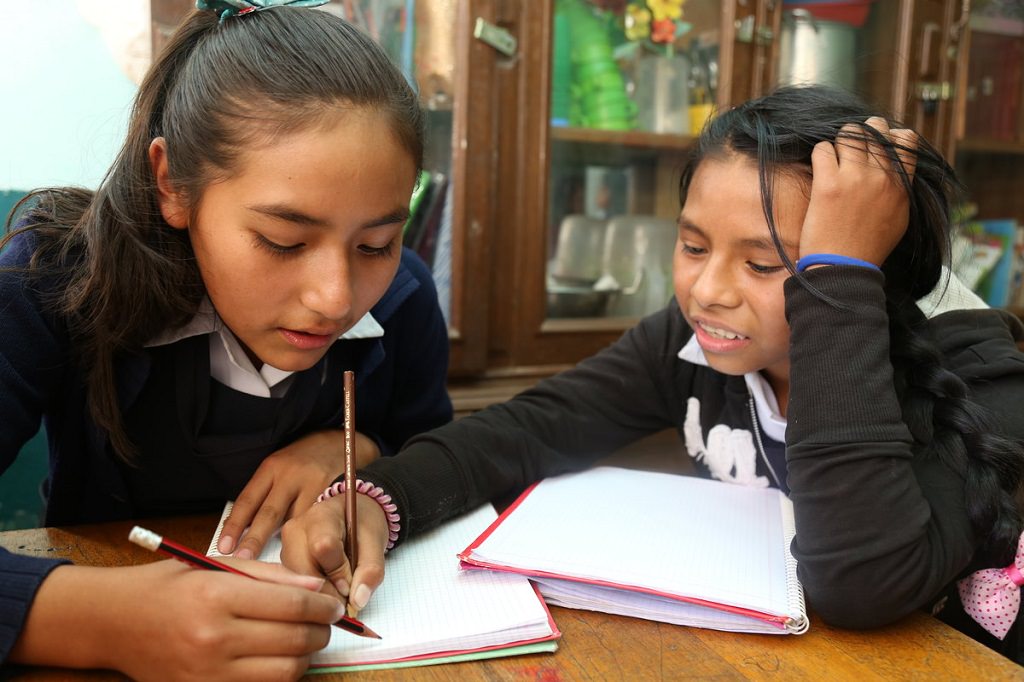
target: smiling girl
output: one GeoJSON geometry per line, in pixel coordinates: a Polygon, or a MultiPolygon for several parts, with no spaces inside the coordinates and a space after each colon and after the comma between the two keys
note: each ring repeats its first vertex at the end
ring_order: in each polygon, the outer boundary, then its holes
{"type": "MultiPolygon", "coordinates": [[[[0,466],[7,468],[44,419],[50,447],[45,523],[55,525],[219,511],[230,498],[235,508],[222,533],[220,550],[253,556],[284,519],[310,505],[343,465],[342,374],[353,369],[358,379],[356,454],[362,463],[394,453],[409,436],[452,419],[445,383],[449,340],[428,269],[400,244],[410,198],[423,157],[423,121],[415,94],[379,47],[347,23],[319,10],[282,6],[318,4],[313,0],[202,2],[180,27],[139,88],[124,147],[96,192],[73,188],[40,189],[22,202],[0,261],[0,410],[0,466]]],[[[128,568],[94,569],[0,552],[0,660],[118,669],[137,679],[298,677],[342,611],[338,599],[317,592],[323,581],[258,566],[246,568],[277,583],[190,569],[175,561],[128,568]]]]}
{"type": "MultiPolygon", "coordinates": [[[[967,617],[956,583],[977,568],[1011,564],[1023,526],[1016,498],[1024,465],[1024,357],[1017,347],[1024,328],[1006,312],[988,309],[941,266],[949,256],[950,206],[956,188],[953,171],[927,142],[885,120],[849,94],[821,87],[786,88],[716,116],[696,142],[680,183],[681,212],[674,266],[675,302],[642,321],[608,349],[507,402],[413,439],[397,457],[374,461],[359,474],[394,498],[404,538],[546,476],[584,468],[600,457],[647,435],[673,427],[680,435],[679,457],[692,457],[698,474],[741,485],[781,487],[794,502],[796,528],[793,552],[812,609],[829,623],[855,628],[878,627],[922,607],[1014,658],[1022,653],[1020,618],[1001,641],[967,617]]],[[[344,506],[333,497],[284,526],[292,568],[330,570],[338,560],[344,506]]],[[[660,502],[635,489],[627,503],[649,505],[651,524],[658,524],[660,502]]],[[[360,515],[360,522],[381,536],[383,514],[360,515]]]]}

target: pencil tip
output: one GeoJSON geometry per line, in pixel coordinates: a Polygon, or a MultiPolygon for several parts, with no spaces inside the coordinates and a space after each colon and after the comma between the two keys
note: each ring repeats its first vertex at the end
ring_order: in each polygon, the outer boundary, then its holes
{"type": "Polygon", "coordinates": [[[348,616],[344,616],[333,624],[353,634],[360,636],[379,639],[383,638],[357,619],[348,616]]]}

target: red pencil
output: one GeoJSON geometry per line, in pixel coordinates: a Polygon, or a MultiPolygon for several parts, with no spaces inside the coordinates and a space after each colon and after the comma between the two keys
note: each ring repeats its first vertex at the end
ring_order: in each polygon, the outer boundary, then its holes
{"type": "MultiPolygon", "coordinates": [[[[256,579],[255,577],[210,557],[203,555],[185,546],[167,539],[149,530],[136,526],[130,531],[129,540],[151,551],[164,553],[196,568],[228,572],[256,579]]],[[[360,636],[381,639],[379,635],[361,622],[348,616],[344,616],[333,625],[360,636]]]]}

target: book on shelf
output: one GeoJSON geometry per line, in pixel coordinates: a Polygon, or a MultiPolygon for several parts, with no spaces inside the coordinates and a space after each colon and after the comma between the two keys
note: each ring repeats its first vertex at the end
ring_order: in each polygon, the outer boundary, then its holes
{"type": "MultiPolygon", "coordinates": [[[[457,552],[491,523],[498,515],[489,504],[401,544],[387,556],[385,579],[358,618],[381,636],[380,640],[359,637],[334,627],[329,644],[312,657],[311,671],[321,672],[406,667],[551,651],[556,650],[560,634],[539,594],[525,577],[512,574],[461,570],[457,552]]],[[[278,562],[281,549],[280,537],[275,534],[261,552],[259,560],[278,562]]],[[[228,502],[206,554],[210,556],[222,556],[216,549],[223,525],[232,507],[228,502]]]]}
{"type": "Polygon", "coordinates": [[[738,632],[800,634],[809,628],[805,605],[790,546],[794,531],[792,504],[781,491],[771,488],[754,488],[688,476],[598,466],[590,470],[546,479],[526,490],[509,508],[459,554],[467,566],[527,576],[535,581],[548,604],[613,613],[669,623],[738,632]]]}

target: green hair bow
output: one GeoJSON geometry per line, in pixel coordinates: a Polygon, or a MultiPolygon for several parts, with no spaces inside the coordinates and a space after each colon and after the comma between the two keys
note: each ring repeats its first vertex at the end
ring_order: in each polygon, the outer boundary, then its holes
{"type": "Polygon", "coordinates": [[[330,0],[196,0],[196,8],[202,10],[209,10],[215,12],[219,17],[221,22],[230,17],[237,16],[278,6],[313,7],[325,5],[330,0]]]}

